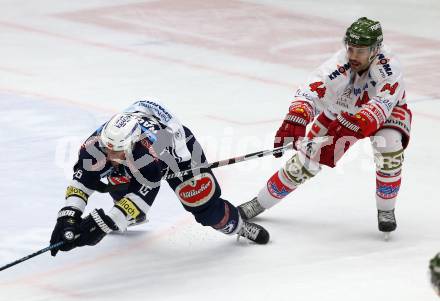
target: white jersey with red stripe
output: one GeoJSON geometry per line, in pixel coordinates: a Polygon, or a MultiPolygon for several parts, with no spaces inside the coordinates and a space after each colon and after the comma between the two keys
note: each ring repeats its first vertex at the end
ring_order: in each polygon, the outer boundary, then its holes
{"type": "Polygon", "coordinates": [[[337,115],[343,112],[354,114],[360,110],[363,106],[368,106],[374,113],[374,117],[377,121],[377,124],[383,124],[389,117],[393,109],[396,105],[405,105],[405,85],[403,79],[400,62],[396,58],[386,47],[382,47],[371,63],[369,69],[361,75],[351,70],[350,65],[346,56],[346,50],[342,49],[313,72],[307,83],[300,87],[295,94],[293,102],[298,101],[305,101],[311,105],[314,110],[315,116],[322,111],[331,119],[335,119],[337,115]]]}

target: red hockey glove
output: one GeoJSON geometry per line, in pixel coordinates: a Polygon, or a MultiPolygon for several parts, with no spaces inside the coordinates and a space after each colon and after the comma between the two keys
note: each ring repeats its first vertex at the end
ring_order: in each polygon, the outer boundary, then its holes
{"type": "Polygon", "coordinates": [[[363,105],[361,110],[352,117],[360,128],[360,131],[364,137],[368,137],[375,133],[383,124],[385,122],[386,118],[385,114],[381,108],[376,104],[372,104],[368,103],[363,105]]]}
{"type": "MultiPolygon", "coordinates": [[[[300,101],[292,103],[289,109],[289,112],[286,116],[281,126],[276,133],[274,144],[274,148],[281,147],[293,141],[293,145],[296,150],[295,142],[296,143],[300,137],[301,138],[305,136],[306,129],[306,125],[313,119],[313,112],[312,108],[308,103],[300,101]]],[[[278,158],[284,154],[282,153],[278,153],[273,155],[278,158]]]]}
{"type": "Polygon", "coordinates": [[[356,137],[357,139],[361,139],[366,136],[363,134],[361,126],[358,120],[360,118],[357,113],[354,117],[347,112],[343,112],[337,116],[337,119],[332,122],[329,126],[328,131],[328,135],[335,137],[334,142],[339,138],[343,137],[348,136],[356,137]]]}
{"type": "Polygon", "coordinates": [[[329,145],[324,146],[321,150],[320,158],[319,162],[330,167],[334,167],[339,160],[357,140],[364,138],[365,136],[362,131],[361,125],[358,120],[362,117],[357,115],[353,116],[343,111],[329,126],[327,136],[333,137],[333,142],[329,145]]]}

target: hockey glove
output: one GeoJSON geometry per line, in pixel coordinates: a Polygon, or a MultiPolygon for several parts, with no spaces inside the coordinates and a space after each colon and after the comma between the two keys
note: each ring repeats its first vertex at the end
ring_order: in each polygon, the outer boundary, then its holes
{"type": "Polygon", "coordinates": [[[58,218],[50,240],[50,244],[55,244],[64,240],[64,244],[58,248],[51,249],[51,255],[55,257],[59,250],[60,251],[69,251],[75,247],[75,242],[74,244],[75,237],[79,232],[79,227],[81,222],[81,218],[82,212],[76,208],[70,207],[65,207],[60,210],[58,214],[58,218]]]}
{"type": "Polygon", "coordinates": [[[93,246],[100,242],[107,234],[113,231],[118,229],[113,220],[104,213],[103,209],[95,209],[86,217],[82,221],[80,225],[80,235],[75,241],[75,245],[79,247],[87,245],[93,246]]]}
{"type": "MultiPolygon", "coordinates": [[[[282,124],[276,133],[274,144],[274,148],[281,147],[288,144],[288,143],[293,142],[293,147],[296,149],[295,143],[301,138],[305,136],[306,128],[307,124],[313,119],[313,112],[311,107],[308,103],[300,101],[296,101],[290,106],[289,111],[284,120],[282,124]]],[[[278,153],[273,155],[278,158],[284,154],[282,153],[278,153]]]]}
{"type": "Polygon", "coordinates": [[[331,122],[329,126],[327,135],[333,139],[332,143],[323,147],[321,150],[321,154],[319,162],[330,167],[334,167],[339,160],[357,140],[361,139],[365,137],[363,133],[357,117],[353,116],[346,112],[342,112],[341,114],[337,116],[337,119],[331,122]]]}
{"type": "Polygon", "coordinates": [[[338,118],[332,122],[329,126],[328,131],[328,136],[334,136],[335,138],[339,138],[343,137],[350,136],[360,139],[364,138],[365,136],[362,131],[361,125],[358,120],[358,113],[354,116],[342,111],[342,113],[336,117],[338,118]]]}

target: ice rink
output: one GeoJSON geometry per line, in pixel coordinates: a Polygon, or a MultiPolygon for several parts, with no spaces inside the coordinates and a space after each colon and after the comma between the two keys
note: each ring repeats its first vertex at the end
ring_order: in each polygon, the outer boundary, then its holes
{"type": "MultiPolygon", "coordinates": [[[[437,300],[428,282],[428,261],[440,248],[440,205],[438,191],[440,112],[440,2],[436,0],[305,1],[293,0],[159,0],[155,1],[105,0],[0,0],[0,137],[1,141],[0,188],[0,266],[47,246],[58,212],[61,206],[79,145],[104,121],[136,100],[147,99],[162,101],[193,131],[204,147],[209,160],[214,161],[273,147],[272,139],[298,86],[316,66],[341,47],[345,28],[359,17],[365,16],[382,21],[385,43],[399,55],[405,72],[409,105],[414,114],[411,142],[405,154],[402,185],[396,211],[398,229],[386,243],[377,229],[375,198],[375,172],[371,147],[368,141],[356,145],[334,170],[328,168],[256,220],[271,232],[271,242],[264,246],[254,245],[200,226],[183,208],[165,182],[149,215],[150,222],[130,229],[126,234],[111,234],[95,247],[84,247],[53,257],[46,253],[0,273],[0,300],[136,300],[252,300],[349,301],[398,300],[437,300]]],[[[281,159],[267,157],[215,170],[225,198],[237,205],[251,199],[288,157],[281,159]]],[[[110,209],[113,203],[107,195],[97,194],[89,201],[88,211],[94,208],[110,209]]]]}

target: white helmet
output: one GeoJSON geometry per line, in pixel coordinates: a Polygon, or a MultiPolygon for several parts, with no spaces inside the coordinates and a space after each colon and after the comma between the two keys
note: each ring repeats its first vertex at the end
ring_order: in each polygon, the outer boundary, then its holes
{"type": "Polygon", "coordinates": [[[138,141],[141,134],[141,129],[137,119],[135,116],[129,113],[121,113],[123,114],[118,114],[112,117],[103,127],[100,134],[100,138],[104,146],[114,151],[124,151],[130,149],[134,143],[138,141]]]}

